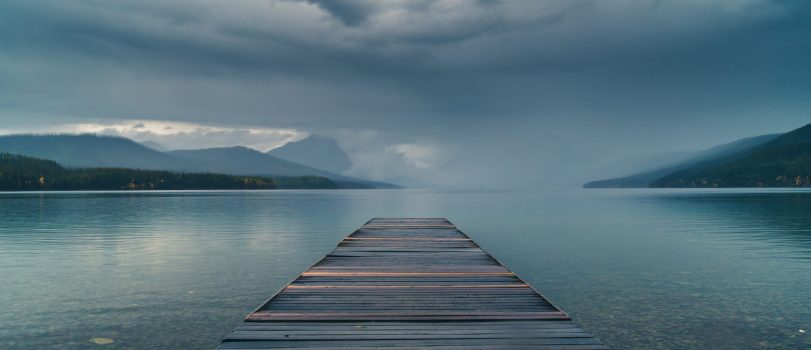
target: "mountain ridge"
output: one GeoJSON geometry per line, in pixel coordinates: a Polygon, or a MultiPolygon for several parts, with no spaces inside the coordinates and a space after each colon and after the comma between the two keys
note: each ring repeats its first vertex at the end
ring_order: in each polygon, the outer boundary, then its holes
{"type": "Polygon", "coordinates": [[[284,160],[306,165],[313,168],[325,170],[337,174],[341,174],[350,169],[353,163],[350,158],[334,139],[318,135],[312,135],[304,139],[297,141],[289,142],[282,146],[271,150],[265,153],[284,160]]]}
{"type": "Polygon", "coordinates": [[[651,183],[651,187],[806,187],[811,186],[811,124],[806,125],[783,134],[763,144],[724,162],[712,163],[703,163],[698,166],[680,170],[667,175],[651,183]]]}
{"type": "Polygon", "coordinates": [[[229,174],[239,170],[242,175],[265,176],[318,176],[328,178],[336,182],[339,187],[352,188],[394,188],[393,185],[344,176],[275,157],[266,153],[242,146],[234,146],[230,147],[224,147],[189,150],[178,150],[166,152],[168,154],[195,161],[201,164],[205,164],[205,168],[218,172],[229,174]]]}
{"type": "Polygon", "coordinates": [[[261,152],[236,145],[237,155],[250,153],[259,164],[239,163],[229,159],[230,154],[220,154],[220,158],[212,157],[191,156],[194,151],[205,153],[205,150],[192,150],[161,152],[129,139],[121,137],[89,134],[69,135],[65,134],[49,135],[32,135],[10,135],[0,136],[0,152],[3,152],[51,160],[67,167],[89,168],[94,167],[116,167],[134,169],[163,170],[181,172],[212,172],[230,175],[247,175],[277,177],[288,177],[307,176],[324,177],[339,183],[338,188],[397,188],[395,185],[353,178],[332,173],[276,158],[261,152]],[[254,171],[261,167],[262,172],[254,171]]]}
{"type": "Polygon", "coordinates": [[[655,169],[634,173],[623,177],[591,181],[583,185],[584,188],[632,188],[649,187],[652,182],[662,177],[674,172],[701,164],[722,161],[726,158],[735,156],[741,152],[753,149],[774,139],[784,134],[766,134],[762,135],[744,138],[712,147],[703,151],[698,152],[688,159],[666,166],[655,169]]]}
{"type": "Polygon", "coordinates": [[[648,172],[642,172],[620,178],[594,181],[584,184],[583,188],[634,187],[806,187],[811,186],[811,123],[782,134],[770,134],[746,138],[711,148],[703,153],[704,157],[697,157],[684,163],[648,172]]]}
{"type": "Polygon", "coordinates": [[[0,152],[0,190],[4,191],[91,190],[223,190],[246,189],[277,189],[274,179],[258,177],[237,176],[207,173],[180,173],[157,170],[140,170],[121,168],[66,168],[54,161],[19,155],[0,152]]]}

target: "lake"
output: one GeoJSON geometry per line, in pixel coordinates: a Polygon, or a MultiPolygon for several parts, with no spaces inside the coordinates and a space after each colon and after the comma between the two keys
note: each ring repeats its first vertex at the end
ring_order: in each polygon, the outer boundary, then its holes
{"type": "Polygon", "coordinates": [[[243,317],[329,251],[346,235],[372,217],[395,216],[446,217],[572,317],[582,327],[616,349],[757,348],[811,349],[811,192],[796,190],[570,190],[527,192],[456,192],[401,190],[2,193],[0,195],[0,349],[52,349],[190,349],[213,348],[243,317]],[[90,338],[111,338],[113,344],[97,345],[90,338]]]}

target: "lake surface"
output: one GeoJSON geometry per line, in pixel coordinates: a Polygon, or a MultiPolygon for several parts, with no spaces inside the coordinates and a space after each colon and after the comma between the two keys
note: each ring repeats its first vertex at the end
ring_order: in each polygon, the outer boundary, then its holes
{"type": "Polygon", "coordinates": [[[0,193],[0,349],[54,348],[59,349],[211,349],[248,313],[329,251],[347,234],[374,216],[419,216],[446,217],[574,318],[577,323],[617,349],[758,348],[811,349],[811,192],[771,190],[581,190],[526,192],[444,192],[405,190],[342,190],[332,191],[57,193],[0,193]],[[88,341],[92,338],[111,338],[112,344],[98,345],[88,341]]]}

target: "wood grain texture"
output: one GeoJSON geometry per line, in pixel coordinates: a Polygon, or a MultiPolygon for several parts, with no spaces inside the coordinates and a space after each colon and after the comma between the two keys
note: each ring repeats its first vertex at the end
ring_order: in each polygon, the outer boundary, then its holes
{"type": "Polygon", "coordinates": [[[281,290],[254,312],[247,316],[244,323],[223,339],[220,349],[346,349],[369,348],[400,349],[609,349],[604,344],[575,325],[568,316],[486,252],[445,218],[378,218],[371,220],[340,242],[336,249],[281,290]]]}

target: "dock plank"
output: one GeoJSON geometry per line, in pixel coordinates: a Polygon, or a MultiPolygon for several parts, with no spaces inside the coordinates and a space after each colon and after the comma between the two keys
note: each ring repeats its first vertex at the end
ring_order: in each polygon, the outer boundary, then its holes
{"type": "Polygon", "coordinates": [[[476,243],[445,218],[377,218],[371,220],[347,237],[329,254],[246,317],[245,321],[223,340],[220,349],[343,349],[370,348],[401,349],[551,349],[592,350],[609,348],[573,323],[568,315],[552,304],[518,276],[480,248],[476,243]]]}

